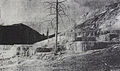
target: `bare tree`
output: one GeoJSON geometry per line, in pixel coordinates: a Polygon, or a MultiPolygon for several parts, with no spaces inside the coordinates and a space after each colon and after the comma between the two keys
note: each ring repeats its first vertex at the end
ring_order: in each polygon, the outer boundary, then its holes
{"type": "MultiPolygon", "coordinates": [[[[54,29],[55,31],[55,45],[54,52],[56,53],[57,52],[58,42],[58,25],[60,22],[61,20],[62,22],[62,23],[65,21],[62,19],[63,17],[64,16],[68,18],[69,21],[69,18],[65,11],[67,8],[64,3],[65,2],[68,0],[62,0],[64,1],[55,0],[57,1],[52,1],[48,2],[48,1],[44,3],[46,3],[48,8],[46,9],[49,10],[49,15],[48,13],[47,18],[48,16],[52,16],[50,20],[45,20],[49,22],[54,29]],[[53,23],[56,23],[56,25],[54,28],[53,23]]],[[[64,25],[65,24],[63,24],[63,25],[64,25]]]]}

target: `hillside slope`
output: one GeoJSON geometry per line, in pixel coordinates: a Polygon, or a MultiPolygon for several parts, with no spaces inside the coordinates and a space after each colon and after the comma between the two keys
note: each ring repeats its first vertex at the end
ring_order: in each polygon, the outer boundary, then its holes
{"type": "Polygon", "coordinates": [[[118,29],[119,31],[120,27],[119,24],[120,20],[119,16],[120,12],[120,2],[116,2],[118,3],[114,3],[110,5],[105,6],[107,7],[102,7],[104,8],[99,11],[101,12],[99,12],[90,18],[89,18],[84,22],[79,25],[78,24],[76,28],[79,29],[85,30],[86,32],[92,29],[93,30],[97,32],[101,30],[102,31],[108,30],[112,29],[110,30],[114,29],[118,29]]]}

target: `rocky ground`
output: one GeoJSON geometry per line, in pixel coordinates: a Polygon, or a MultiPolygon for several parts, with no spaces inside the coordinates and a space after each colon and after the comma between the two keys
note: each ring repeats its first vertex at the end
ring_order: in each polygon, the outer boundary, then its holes
{"type": "Polygon", "coordinates": [[[91,50],[86,52],[74,54],[70,54],[66,53],[64,54],[55,56],[51,54],[41,55],[44,57],[42,58],[41,58],[37,56],[36,55],[36,59],[35,56],[32,58],[28,58],[24,60],[14,63],[4,66],[2,66],[0,67],[0,71],[120,71],[120,47],[119,45],[115,45],[115,46],[108,48],[96,50],[91,50]]]}

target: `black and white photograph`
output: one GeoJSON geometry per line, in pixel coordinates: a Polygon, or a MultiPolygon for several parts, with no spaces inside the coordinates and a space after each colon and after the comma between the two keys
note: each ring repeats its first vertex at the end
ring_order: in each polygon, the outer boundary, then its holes
{"type": "Polygon", "coordinates": [[[120,71],[120,0],[0,0],[0,71],[120,71]]]}

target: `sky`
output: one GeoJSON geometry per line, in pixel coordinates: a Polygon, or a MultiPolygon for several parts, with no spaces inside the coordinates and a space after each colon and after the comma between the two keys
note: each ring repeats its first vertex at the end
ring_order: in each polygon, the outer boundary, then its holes
{"type": "Polygon", "coordinates": [[[1,0],[4,2],[1,2],[1,16],[2,22],[3,20],[5,25],[9,25],[13,24],[18,23],[29,21],[38,21],[43,17],[44,17],[46,12],[41,12],[44,11],[44,7],[42,5],[41,0],[3,0],[5,1],[1,0]]]}
{"type": "MultiPolygon", "coordinates": [[[[46,16],[48,12],[49,11],[45,9],[48,9],[44,6],[46,6],[45,3],[43,3],[44,0],[0,0],[0,6],[1,10],[0,8],[1,12],[1,18],[4,23],[4,25],[11,25],[16,23],[27,22],[40,22],[42,18],[43,20],[44,16],[45,18],[46,16]]],[[[53,1],[51,0],[47,0],[46,1],[53,1]]]]}

